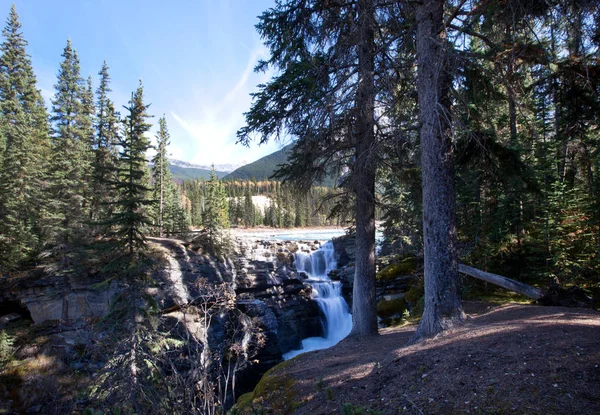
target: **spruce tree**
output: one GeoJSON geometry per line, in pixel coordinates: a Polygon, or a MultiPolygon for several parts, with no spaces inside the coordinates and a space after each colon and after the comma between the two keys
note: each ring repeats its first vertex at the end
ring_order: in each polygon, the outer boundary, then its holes
{"type": "Polygon", "coordinates": [[[156,154],[152,160],[153,165],[152,170],[152,174],[154,181],[154,197],[158,205],[157,220],[159,231],[159,236],[163,237],[163,225],[165,212],[165,199],[167,187],[172,182],[167,155],[167,148],[170,143],[170,138],[165,117],[164,115],[159,120],[159,130],[156,136],[157,141],[156,154]]]}
{"type": "Polygon", "coordinates": [[[80,66],[77,54],[69,39],[62,55],[64,59],[61,63],[57,83],[55,87],[56,92],[52,101],[52,115],[51,119],[53,123],[52,152],[52,159],[50,169],[50,188],[52,200],[52,223],[57,240],[66,243],[72,242],[74,238],[84,235],[84,226],[88,222],[89,202],[89,182],[92,156],[90,146],[91,132],[90,114],[92,110],[89,106],[89,97],[84,86],[84,82],[80,75],[80,66]]]}
{"type": "Polygon", "coordinates": [[[229,227],[228,202],[224,187],[217,177],[213,165],[210,175],[210,179],[205,184],[205,206],[202,218],[203,225],[208,232],[209,238],[216,248],[221,242],[221,231],[229,227]]]}
{"type": "Polygon", "coordinates": [[[255,226],[254,219],[255,215],[254,212],[255,208],[252,199],[252,195],[249,188],[246,191],[244,199],[244,223],[246,227],[251,227],[255,226]]]}
{"type": "Polygon", "coordinates": [[[148,186],[146,174],[146,152],[151,146],[149,140],[145,135],[150,129],[151,125],[146,120],[150,117],[147,112],[148,105],[144,104],[143,87],[141,81],[139,87],[133,94],[128,106],[123,107],[128,111],[124,121],[125,134],[120,142],[121,150],[119,154],[118,178],[115,187],[120,194],[116,203],[117,211],[110,222],[118,228],[116,234],[122,247],[132,256],[138,249],[144,249],[146,245],[146,240],[144,227],[152,224],[147,208],[154,202],[147,197],[151,190],[148,186]]]}
{"type": "Polygon", "coordinates": [[[40,243],[42,234],[40,223],[43,210],[42,191],[42,179],[46,165],[48,146],[48,132],[47,115],[40,92],[36,87],[36,81],[30,58],[26,51],[27,42],[23,36],[18,15],[13,4],[3,32],[4,41],[0,47],[0,119],[0,272],[4,269],[11,269],[40,243]]]}
{"type": "Polygon", "coordinates": [[[119,119],[120,114],[115,111],[114,105],[107,95],[111,92],[110,85],[110,77],[108,72],[109,68],[105,60],[102,68],[99,72],[100,78],[100,83],[96,92],[96,102],[95,133],[93,147],[94,154],[93,165],[91,218],[93,222],[101,223],[109,219],[112,215],[117,195],[113,187],[116,177],[116,171],[118,160],[118,153],[117,146],[119,141],[121,124],[119,119]]]}
{"type": "Polygon", "coordinates": [[[314,183],[322,182],[328,174],[336,174],[343,168],[349,168],[348,191],[356,195],[355,212],[357,246],[353,301],[353,335],[364,336],[377,334],[377,322],[375,295],[375,181],[378,156],[377,133],[385,132],[384,128],[375,128],[376,98],[384,93],[389,84],[382,80],[376,83],[375,74],[390,71],[390,61],[385,55],[384,45],[391,40],[382,38],[388,31],[380,29],[380,18],[387,14],[386,6],[370,0],[360,0],[348,3],[288,0],[279,2],[261,16],[257,28],[271,52],[269,60],[258,62],[257,71],[275,67],[279,72],[254,95],[255,101],[246,116],[246,125],[238,131],[239,142],[246,143],[257,133],[261,142],[280,138],[283,132],[298,138],[295,142],[288,163],[280,167],[276,176],[285,179],[306,193],[314,183]]]}

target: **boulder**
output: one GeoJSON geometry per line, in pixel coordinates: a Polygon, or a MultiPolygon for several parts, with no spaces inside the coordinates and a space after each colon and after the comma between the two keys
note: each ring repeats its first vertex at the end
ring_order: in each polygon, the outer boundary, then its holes
{"type": "Polygon", "coordinates": [[[354,263],[355,259],[356,244],[355,235],[345,235],[337,238],[333,238],[332,242],[334,247],[335,254],[335,258],[339,268],[343,267],[351,263],[354,263]]]}

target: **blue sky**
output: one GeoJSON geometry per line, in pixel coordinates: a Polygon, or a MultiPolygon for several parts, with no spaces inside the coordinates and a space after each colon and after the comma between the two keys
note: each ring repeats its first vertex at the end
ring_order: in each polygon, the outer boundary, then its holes
{"type": "MultiPolygon", "coordinates": [[[[254,74],[253,69],[258,59],[266,57],[268,53],[254,27],[258,15],[274,4],[273,0],[46,0],[15,0],[16,4],[40,88],[49,105],[64,46],[69,37],[80,57],[83,77],[92,75],[95,90],[103,60],[108,62],[112,79],[112,98],[120,108],[127,102],[139,79],[143,81],[147,103],[151,103],[150,113],[156,116],[152,121],[156,124],[159,116],[165,113],[171,136],[171,154],[173,158],[201,164],[250,162],[281,148],[282,144],[270,143],[266,146],[252,145],[249,149],[235,144],[235,133],[244,123],[243,113],[250,108],[251,99],[248,94],[256,90],[256,85],[267,80],[271,74],[254,74]]],[[[0,0],[0,15],[5,23],[12,1],[0,0]]]]}

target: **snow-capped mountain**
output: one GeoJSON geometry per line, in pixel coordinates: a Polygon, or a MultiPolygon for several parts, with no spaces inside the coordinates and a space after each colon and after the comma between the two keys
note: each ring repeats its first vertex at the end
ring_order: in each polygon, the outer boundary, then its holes
{"type": "MultiPolygon", "coordinates": [[[[169,158],[169,165],[185,168],[190,168],[206,170],[211,170],[212,166],[210,165],[202,165],[188,162],[169,158]]],[[[221,172],[230,173],[238,168],[247,164],[248,162],[244,161],[236,164],[215,164],[214,167],[215,170],[221,172]]]]}

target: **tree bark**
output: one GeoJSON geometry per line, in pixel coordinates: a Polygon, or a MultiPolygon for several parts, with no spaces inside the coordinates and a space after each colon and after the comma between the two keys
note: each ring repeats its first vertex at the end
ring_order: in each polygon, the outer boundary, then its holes
{"type": "Polygon", "coordinates": [[[358,0],[358,16],[359,34],[358,55],[359,75],[356,102],[357,117],[356,122],[356,155],[354,169],[354,188],[356,195],[356,251],[355,274],[353,292],[353,327],[351,335],[360,336],[368,336],[377,334],[377,318],[375,296],[375,193],[375,175],[376,169],[374,157],[374,143],[375,139],[374,124],[374,103],[375,99],[374,78],[374,52],[375,48],[374,33],[375,22],[373,5],[371,0],[358,0]]]}
{"type": "Polygon", "coordinates": [[[487,272],[463,264],[459,264],[459,272],[484,281],[494,284],[506,289],[536,300],[540,299],[545,294],[542,290],[509,278],[499,275],[487,272]]]}
{"type": "Polygon", "coordinates": [[[456,240],[455,204],[453,160],[450,125],[450,107],[449,90],[451,79],[447,70],[446,45],[445,32],[442,28],[444,0],[425,0],[417,6],[417,46],[418,78],[417,83],[421,129],[420,134],[422,157],[423,219],[425,296],[424,312],[413,341],[432,336],[463,321],[465,317],[458,292],[458,264],[455,246],[456,240]]]}

